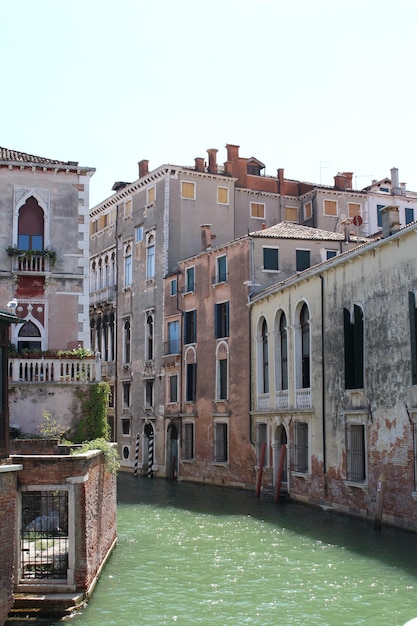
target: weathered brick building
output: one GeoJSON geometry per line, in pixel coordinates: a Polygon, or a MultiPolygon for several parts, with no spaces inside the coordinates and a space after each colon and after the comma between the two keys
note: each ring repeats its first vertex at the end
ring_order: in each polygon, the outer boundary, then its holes
{"type": "Polygon", "coordinates": [[[383,211],[382,238],[356,248],[273,286],[253,298],[251,305],[252,397],[253,435],[259,445],[266,444],[266,463],[263,479],[265,488],[275,486],[282,445],[286,445],[287,453],[284,469],[284,484],[293,498],[373,519],[376,512],[376,501],[382,473],[386,479],[384,518],[389,523],[416,530],[417,468],[417,327],[416,224],[399,229],[398,208],[390,206],[383,211]]]}

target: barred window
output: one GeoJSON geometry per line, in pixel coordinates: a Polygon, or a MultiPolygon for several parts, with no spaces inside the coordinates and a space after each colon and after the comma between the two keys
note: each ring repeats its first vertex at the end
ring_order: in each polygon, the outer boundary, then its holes
{"type": "Polygon", "coordinates": [[[346,432],[346,447],[347,469],[347,480],[353,482],[364,483],[366,480],[365,445],[365,428],[363,424],[354,424],[352,423],[347,425],[346,432]]]}
{"type": "Polygon", "coordinates": [[[294,471],[302,473],[308,473],[308,424],[304,422],[296,422],[295,427],[294,457],[294,471]]]}

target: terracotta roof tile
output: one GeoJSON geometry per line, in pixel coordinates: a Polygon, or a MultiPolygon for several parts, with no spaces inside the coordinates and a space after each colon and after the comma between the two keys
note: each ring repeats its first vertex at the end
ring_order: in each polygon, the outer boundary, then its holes
{"type": "MultiPolygon", "coordinates": [[[[302,239],[307,240],[326,240],[341,241],[345,240],[345,233],[327,231],[298,224],[292,223],[282,222],[271,227],[250,233],[251,236],[259,237],[272,238],[302,239]]],[[[356,241],[368,241],[368,239],[361,237],[355,237],[351,235],[350,239],[356,241]]]]}
{"type": "Polygon", "coordinates": [[[75,162],[65,162],[57,160],[44,158],[42,157],[31,155],[26,153],[8,149],[6,148],[0,147],[0,162],[21,163],[44,164],[61,166],[76,166],[79,164],[75,162]]]}

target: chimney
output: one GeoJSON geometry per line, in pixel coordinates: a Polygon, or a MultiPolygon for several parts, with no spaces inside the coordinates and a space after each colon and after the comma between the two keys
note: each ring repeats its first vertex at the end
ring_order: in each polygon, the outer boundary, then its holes
{"type": "Polygon", "coordinates": [[[149,163],[149,160],[142,160],[138,163],[139,169],[139,178],[141,178],[149,173],[148,167],[149,163]]]}
{"type": "Polygon", "coordinates": [[[201,233],[202,247],[202,251],[205,251],[211,249],[211,243],[212,239],[211,230],[211,225],[207,224],[200,225],[201,233]]]}
{"type": "Polygon", "coordinates": [[[400,229],[399,211],[398,207],[394,205],[389,205],[381,208],[382,228],[382,238],[386,238],[396,233],[400,229]]]}
{"type": "Polygon", "coordinates": [[[406,195],[406,184],[407,183],[403,182],[401,184],[400,182],[401,193],[402,195],[406,195]]]}
{"type": "Polygon", "coordinates": [[[196,158],[195,159],[195,167],[196,171],[200,172],[204,172],[205,167],[205,163],[204,158],[198,157],[196,158]]]}
{"type": "Polygon", "coordinates": [[[277,171],[278,185],[278,189],[279,193],[282,193],[284,181],[284,168],[279,168],[277,171]]]}
{"type": "Polygon", "coordinates": [[[398,168],[391,168],[390,173],[391,171],[391,178],[392,194],[396,195],[400,195],[401,194],[401,190],[399,186],[399,181],[398,168]]]}
{"type": "Polygon", "coordinates": [[[238,160],[239,158],[239,146],[230,144],[226,144],[227,154],[227,161],[229,161],[233,162],[238,160]]]}
{"type": "Polygon", "coordinates": [[[353,173],[351,172],[340,172],[335,176],[334,177],[334,187],[341,190],[352,189],[352,183],[353,173]]]}
{"type": "Polygon", "coordinates": [[[216,174],[217,174],[217,164],[216,157],[218,150],[216,149],[209,149],[207,150],[208,156],[208,169],[209,173],[216,174]]]}

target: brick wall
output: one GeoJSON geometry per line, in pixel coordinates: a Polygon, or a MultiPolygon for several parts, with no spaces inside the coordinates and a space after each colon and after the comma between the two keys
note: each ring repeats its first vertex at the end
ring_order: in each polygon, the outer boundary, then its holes
{"type": "Polygon", "coordinates": [[[2,465],[0,468],[0,576],[0,625],[3,624],[13,604],[13,585],[14,581],[13,577],[16,549],[17,496],[17,468],[2,465]]]}

